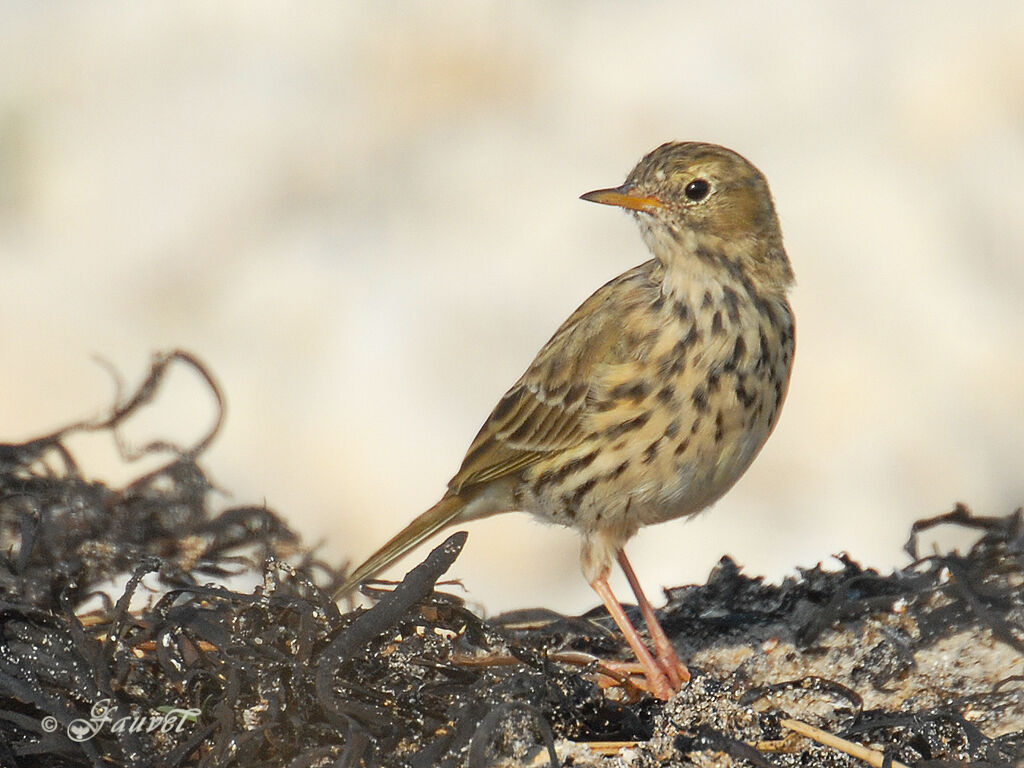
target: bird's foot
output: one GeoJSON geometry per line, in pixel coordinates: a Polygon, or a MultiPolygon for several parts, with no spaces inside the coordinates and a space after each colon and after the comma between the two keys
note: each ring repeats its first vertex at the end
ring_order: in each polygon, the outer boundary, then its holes
{"type": "Polygon", "coordinates": [[[599,671],[604,678],[598,681],[602,688],[620,687],[632,696],[638,691],[644,691],[663,701],[668,701],[678,688],[673,686],[669,676],[653,658],[648,657],[652,663],[648,666],[641,662],[627,662],[600,660],[599,671]]]}
{"type": "Polygon", "coordinates": [[[661,638],[655,637],[654,641],[656,662],[665,675],[673,691],[678,691],[692,678],[687,667],[678,657],[674,649],[662,633],[661,638]],[[659,643],[660,638],[663,642],[659,643]]]}

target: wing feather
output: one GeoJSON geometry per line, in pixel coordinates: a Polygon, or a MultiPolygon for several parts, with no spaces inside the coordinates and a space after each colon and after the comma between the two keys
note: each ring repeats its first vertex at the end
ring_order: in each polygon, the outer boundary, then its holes
{"type": "Polygon", "coordinates": [[[579,446],[591,435],[587,415],[593,407],[595,394],[608,391],[602,384],[607,378],[615,378],[614,368],[635,361],[636,350],[623,333],[626,317],[641,306],[653,302],[660,294],[660,285],[653,272],[659,267],[652,261],[641,265],[602,286],[573,313],[540,351],[526,372],[501,399],[474,439],[459,471],[448,485],[455,494],[468,486],[511,475],[547,456],[579,446]]]}

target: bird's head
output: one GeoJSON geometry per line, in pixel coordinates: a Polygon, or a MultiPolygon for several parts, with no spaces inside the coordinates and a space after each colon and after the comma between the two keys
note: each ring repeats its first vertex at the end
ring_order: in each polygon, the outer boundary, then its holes
{"type": "Polygon", "coordinates": [[[649,248],[667,269],[685,265],[687,259],[698,259],[728,270],[739,269],[766,288],[775,288],[784,292],[792,282],[792,272],[782,244],[781,232],[768,185],[762,173],[739,154],[718,145],[693,142],[671,142],[660,146],[642,159],[619,187],[588,192],[581,199],[625,208],[634,214],[649,248]]]}

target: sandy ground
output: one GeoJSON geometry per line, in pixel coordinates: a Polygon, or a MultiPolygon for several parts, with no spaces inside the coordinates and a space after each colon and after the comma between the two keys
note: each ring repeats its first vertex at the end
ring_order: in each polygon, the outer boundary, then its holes
{"type": "MultiPolygon", "coordinates": [[[[641,533],[630,552],[649,588],[701,579],[723,552],[772,577],[846,549],[883,569],[905,562],[896,545],[911,519],[945,510],[963,498],[980,514],[1004,514],[1024,500],[1024,185],[1024,5],[1018,3],[894,5],[884,2],[753,4],[482,3],[259,3],[8,3],[0,11],[0,346],[8,371],[0,381],[0,440],[17,441],[102,409],[114,390],[96,354],[133,379],[143,373],[153,349],[188,347],[214,368],[229,396],[229,421],[207,464],[238,503],[267,500],[334,561],[361,557],[438,496],[491,406],[566,315],[598,285],[648,257],[628,217],[575,199],[586,190],[619,183],[640,155],[669,138],[712,140],[745,153],[770,178],[797,278],[797,367],[780,426],[755,466],[713,514],[641,533]]],[[[597,602],[577,573],[575,535],[510,516],[475,524],[456,572],[487,611],[539,604],[578,611],[597,602]]],[[[181,376],[160,406],[128,433],[137,442],[170,432],[185,441],[202,430],[210,409],[198,385],[181,376]]],[[[90,473],[117,480],[108,443],[76,445],[90,473]]]]}

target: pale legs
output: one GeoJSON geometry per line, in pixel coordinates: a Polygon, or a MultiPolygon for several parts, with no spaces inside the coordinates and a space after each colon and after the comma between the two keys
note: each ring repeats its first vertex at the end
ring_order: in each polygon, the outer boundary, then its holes
{"type": "Polygon", "coordinates": [[[654,645],[657,661],[645,645],[609,586],[606,573],[591,582],[591,586],[601,598],[603,603],[629,644],[645,674],[650,692],[659,699],[666,700],[691,678],[686,666],[680,661],[663,629],[658,622],[653,609],[646,597],[624,552],[621,548],[617,554],[617,559],[632,589],[654,645]]]}

